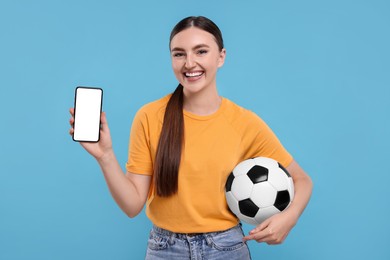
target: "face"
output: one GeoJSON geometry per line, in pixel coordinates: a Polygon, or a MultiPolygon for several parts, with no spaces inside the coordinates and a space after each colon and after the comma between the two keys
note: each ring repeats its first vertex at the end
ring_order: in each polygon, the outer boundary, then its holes
{"type": "Polygon", "coordinates": [[[225,49],[220,51],[213,35],[205,31],[195,27],[191,27],[176,34],[173,38],[170,45],[171,51],[172,65],[174,73],[179,82],[183,85],[185,92],[197,92],[216,89],[216,74],[218,69],[223,65],[226,53],[225,49]]]}

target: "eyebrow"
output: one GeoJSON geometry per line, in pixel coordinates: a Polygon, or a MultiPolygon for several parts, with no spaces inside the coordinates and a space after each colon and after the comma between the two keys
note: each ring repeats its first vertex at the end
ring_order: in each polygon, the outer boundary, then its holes
{"type": "MultiPolygon", "coordinates": [[[[210,47],[206,44],[199,44],[195,46],[191,49],[194,50],[201,48],[208,48],[210,47]]],[[[171,49],[171,52],[178,51],[185,51],[184,49],[179,47],[174,47],[176,48],[171,49]]]]}

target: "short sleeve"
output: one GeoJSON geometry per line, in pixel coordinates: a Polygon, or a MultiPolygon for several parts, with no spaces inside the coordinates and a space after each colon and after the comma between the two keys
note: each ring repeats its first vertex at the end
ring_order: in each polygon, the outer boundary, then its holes
{"type": "Polygon", "coordinates": [[[141,109],[136,114],[133,121],[130,133],[129,147],[128,156],[128,160],[126,164],[126,170],[133,173],[140,174],[148,175],[152,175],[153,171],[153,165],[151,153],[150,142],[150,129],[148,121],[148,117],[146,113],[141,109]]]}

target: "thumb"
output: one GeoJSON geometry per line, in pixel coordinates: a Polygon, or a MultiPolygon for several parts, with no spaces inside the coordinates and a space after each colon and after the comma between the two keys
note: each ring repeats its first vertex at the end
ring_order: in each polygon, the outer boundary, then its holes
{"type": "Polygon", "coordinates": [[[109,131],[107,117],[106,118],[106,114],[107,113],[103,112],[101,114],[101,127],[103,131],[109,131]]]}

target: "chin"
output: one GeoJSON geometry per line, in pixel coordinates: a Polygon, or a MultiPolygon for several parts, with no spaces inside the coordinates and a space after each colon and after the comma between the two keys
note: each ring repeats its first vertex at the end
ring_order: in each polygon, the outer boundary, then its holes
{"type": "Polygon", "coordinates": [[[189,94],[195,94],[206,91],[208,88],[207,86],[201,85],[195,85],[187,84],[183,85],[182,83],[185,92],[189,94]]]}

